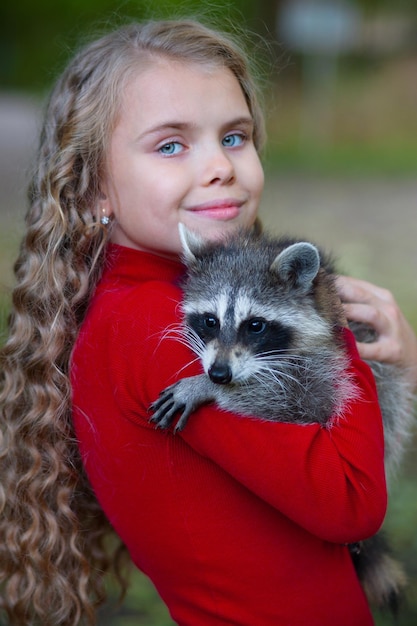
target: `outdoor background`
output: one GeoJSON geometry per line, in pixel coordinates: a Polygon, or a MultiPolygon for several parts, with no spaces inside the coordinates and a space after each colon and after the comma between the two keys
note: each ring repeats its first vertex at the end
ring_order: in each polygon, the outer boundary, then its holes
{"type": "MultiPolygon", "coordinates": [[[[253,57],[260,59],[256,72],[263,86],[268,124],[268,146],[264,158],[267,177],[262,213],[265,225],[277,233],[287,233],[310,238],[336,253],[341,270],[391,289],[410,322],[417,329],[417,4],[414,0],[375,0],[349,1],[301,0],[274,2],[270,0],[241,0],[222,2],[127,0],[36,0],[2,1],[0,10],[0,298],[3,335],[13,280],[12,265],[16,256],[26,206],[25,193],[40,126],[42,106],[50,86],[77,45],[97,33],[134,18],[200,15],[228,30],[237,26],[244,32],[253,57]]],[[[398,626],[416,626],[417,622],[417,447],[415,438],[392,489],[386,525],[397,556],[404,563],[411,581],[398,626]]],[[[102,611],[99,626],[164,626],[173,625],[151,585],[138,574],[134,574],[134,583],[122,608],[117,610],[112,602],[102,611]]],[[[377,626],[393,623],[387,617],[376,615],[377,626]]]]}

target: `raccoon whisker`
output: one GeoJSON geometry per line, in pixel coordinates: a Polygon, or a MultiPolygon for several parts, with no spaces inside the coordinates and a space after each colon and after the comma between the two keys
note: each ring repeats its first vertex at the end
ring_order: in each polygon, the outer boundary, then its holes
{"type": "MultiPolygon", "coordinates": [[[[279,357],[279,365],[286,371],[292,370],[298,374],[305,372],[310,373],[312,368],[323,367],[324,373],[328,371],[329,367],[333,368],[336,367],[340,371],[344,370],[345,362],[343,358],[335,358],[335,356],[327,352],[321,354],[316,352],[313,359],[313,356],[298,355],[300,356],[291,355],[286,358],[279,357]]],[[[272,352],[269,353],[269,357],[264,355],[258,355],[255,357],[262,367],[277,369],[277,361],[272,352]]]]}
{"type": "Polygon", "coordinates": [[[277,363],[278,362],[285,367],[299,367],[309,361],[308,357],[297,355],[290,353],[284,355],[280,352],[270,351],[272,352],[260,354],[254,356],[257,362],[268,364],[274,364],[275,368],[277,363]]]}
{"type": "Polygon", "coordinates": [[[180,337],[175,337],[176,342],[182,345],[183,345],[192,351],[196,354],[198,358],[201,358],[202,352],[199,346],[195,344],[191,344],[191,342],[185,338],[178,336],[180,337]]]}
{"type": "Polygon", "coordinates": [[[196,357],[183,366],[181,369],[179,369],[177,373],[180,374],[191,365],[201,360],[199,356],[196,356],[196,357]]]}
{"type": "Polygon", "coordinates": [[[253,374],[252,378],[256,380],[260,383],[267,389],[270,385],[272,379],[276,383],[282,388],[284,388],[283,378],[291,379],[291,377],[281,369],[277,369],[275,363],[275,367],[269,367],[264,365],[253,374]]]}
{"type": "Polygon", "coordinates": [[[279,356],[283,355],[285,356],[289,354],[294,354],[292,350],[294,350],[291,348],[278,348],[280,349],[275,349],[267,351],[263,351],[262,354],[258,355],[259,356],[270,355],[279,356]]]}
{"type": "Polygon", "coordinates": [[[310,374],[311,370],[311,364],[306,360],[301,360],[299,364],[293,363],[279,364],[283,367],[277,367],[277,363],[272,362],[268,363],[262,363],[257,373],[260,381],[261,377],[265,382],[263,386],[268,388],[272,382],[279,385],[280,389],[285,391],[291,383],[293,391],[296,388],[304,389],[309,386],[309,376],[303,378],[302,374],[310,374]]]}
{"type": "MultiPolygon", "coordinates": [[[[271,381],[271,376],[274,381],[280,388],[281,391],[285,391],[285,385],[283,381],[273,372],[271,370],[264,372],[258,372],[251,377],[263,388],[267,391],[270,389],[271,381]]],[[[278,398],[280,392],[276,389],[277,397],[278,398]]],[[[249,386],[249,383],[246,384],[249,386]]]]}
{"type": "Polygon", "coordinates": [[[290,360],[286,362],[286,360],[278,364],[276,362],[268,360],[264,360],[266,361],[259,363],[259,370],[267,372],[271,370],[275,372],[282,373],[308,371],[308,364],[303,361],[296,363],[290,360]]]}
{"type": "MultiPolygon", "coordinates": [[[[284,369],[277,369],[275,364],[274,368],[269,367],[265,367],[259,370],[258,374],[264,378],[265,382],[265,386],[272,380],[279,384],[282,389],[285,389],[285,381],[295,383],[296,386],[303,387],[303,384],[298,377],[294,376],[284,369]]],[[[300,371],[299,367],[296,368],[300,371]]]]}
{"type": "Polygon", "coordinates": [[[186,328],[181,324],[173,324],[165,329],[163,333],[160,336],[158,346],[164,339],[169,339],[181,344],[193,351],[198,356],[183,367],[185,368],[190,364],[194,363],[202,357],[204,348],[204,344],[198,335],[190,329],[186,328]]]}
{"type": "Polygon", "coordinates": [[[204,348],[204,344],[198,335],[191,330],[192,329],[187,328],[180,324],[176,324],[166,328],[159,341],[166,339],[171,339],[182,344],[186,346],[198,354],[200,357],[204,348]]]}
{"type": "Polygon", "coordinates": [[[178,339],[178,342],[186,346],[190,349],[200,357],[201,357],[203,353],[202,348],[197,342],[191,342],[188,338],[184,337],[178,339]]]}
{"type": "MultiPolygon", "coordinates": [[[[255,380],[258,383],[263,387],[267,388],[270,383],[270,377],[266,375],[272,373],[266,370],[266,371],[259,370],[252,373],[250,377],[245,380],[239,382],[239,384],[244,385],[248,388],[252,387],[255,380]]],[[[280,380],[274,376],[274,378],[280,385],[280,380]]]]}
{"type": "Polygon", "coordinates": [[[192,350],[201,358],[204,352],[205,345],[201,338],[195,332],[190,329],[186,328],[187,329],[182,329],[182,333],[181,342],[186,345],[192,350]]]}
{"type": "Polygon", "coordinates": [[[260,368],[264,370],[270,370],[279,371],[296,370],[298,371],[307,369],[311,366],[310,359],[303,357],[296,357],[280,358],[278,362],[272,353],[268,356],[264,355],[256,355],[255,359],[260,368]]]}
{"type": "Polygon", "coordinates": [[[310,363],[312,357],[300,354],[295,354],[288,350],[273,350],[255,355],[256,360],[269,362],[270,361],[276,364],[277,359],[286,366],[290,365],[298,367],[300,363],[310,363]]]}
{"type": "Polygon", "coordinates": [[[159,343],[160,343],[166,339],[170,339],[175,340],[177,341],[181,339],[183,335],[183,327],[179,324],[171,324],[173,325],[167,327],[164,331],[164,332],[160,334],[160,338],[159,343]]]}

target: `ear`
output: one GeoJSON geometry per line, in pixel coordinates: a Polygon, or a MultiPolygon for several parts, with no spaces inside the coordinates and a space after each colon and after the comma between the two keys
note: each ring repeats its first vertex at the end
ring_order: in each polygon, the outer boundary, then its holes
{"type": "Polygon", "coordinates": [[[291,245],[284,249],[274,260],[270,267],[270,271],[278,275],[281,280],[291,286],[306,292],[310,289],[312,283],[320,268],[320,258],[318,250],[315,246],[307,242],[300,242],[291,245]]]}
{"type": "Polygon", "coordinates": [[[183,251],[183,259],[187,265],[191,265],[195,263],[197,259],[196,258],[199,254],[204,244],[203,239],[196,233],[187,229],[182,223],[179,223],[178,228],[183,251]]]}

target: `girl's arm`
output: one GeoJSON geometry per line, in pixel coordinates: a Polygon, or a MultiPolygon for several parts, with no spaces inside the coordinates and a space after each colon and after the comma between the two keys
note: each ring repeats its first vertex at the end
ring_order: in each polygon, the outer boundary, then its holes
{"type": "Polygon", "coordinates": [[[368,344],[358,343],[359,352],[362,358],[393,363],[405,368],[408,372],[410,382],[417,388],[417,339],[416,335],[399,308],[393,296],[389,291],[362,280],[344,276],[338,278],[337,283],[340,295],[343,301],[347,318],[354,321],[369,323],[378,333],[377,341],[368,344]]]}
{"type": "MultiPolygon", "coordinates": [[[[302,527],[323,539],[339,543],[353,542],[375,533],[383,522],[386,506],[386,494],[382,422],[373,377],[367,365],[360,360],[351,332],[345,331],[351,359],[351,366],[361,397],[351,402],[342,418],[329,429],[316,425],[304,426],[280,423],[239,416],[222,411],[210,404],[193,414],[181,434],[170,434],[166,436],[180,437],[199,454],[211,460],[241,483],[302,527]]],[[[146,409],[163,388],[180,378],[201,373],[200,364],[186,346],[168,337],[165,332],[155,328],[149,335],[149,325],[142,349],[143,367],[136,381],[131,381],[129,388],[139,390],[138,405],[144,408],[131,418],[142,424],[149,419],[146,409]]],[[[178,303],[169,296],[158,304],[159,323],[166,329],[178,313],[178,303]]],[[[132,345],[132,326],[125,345],[132,345]]],[[[122,375],[131,376],[133,371],[131,367],[122,375]]],[[[144,331],[143,320],[136,332],[144,331]]]]}
{"type": "Polygon", "coordinates": [[[348,407],[343,418],[327,430],[317,425],[305,426],[264,421],[234,415],[216,410],[213,406],[202,409],[192,416],[181,435],[186,442],[202,455],[208,457],[250,489],[295,522],[322,539],[337,542],[352,542],[376,532],[383,521],[386,503],[381,420],[371,374],[364,363],[355,357],[352,362],[352,369],[362,396],[348,407]]]}

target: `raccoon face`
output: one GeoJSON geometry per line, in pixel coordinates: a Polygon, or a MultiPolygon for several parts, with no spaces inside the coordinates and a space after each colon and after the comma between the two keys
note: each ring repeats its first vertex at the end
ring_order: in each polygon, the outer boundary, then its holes
{"type": "Polygon", "coordinates": [[[240,383],[255,375],[260,369],[261,358],[267,359],[269,354],[276,357],[277,353],[287,350],[290,346],[293,332],[290,328],[276,321],[269,321],[262,317],[249,317],[239,320],[237,325],[230,312],[221,319],[214,313],[208,312],[200,313],[194,312],[187,316],[187,326],[198,338],[199,349],[198,353],[200,357],[205,371],[213,382],[220,384],[240,383]]]}

